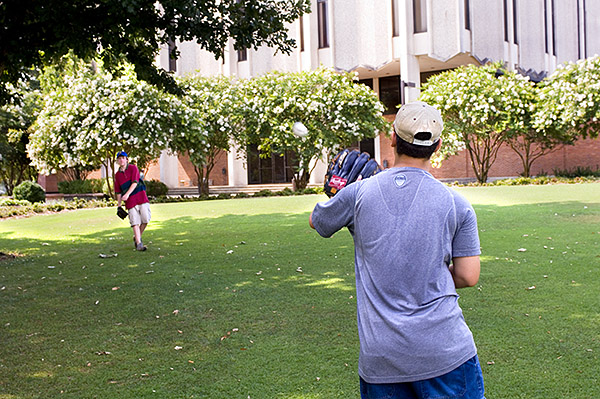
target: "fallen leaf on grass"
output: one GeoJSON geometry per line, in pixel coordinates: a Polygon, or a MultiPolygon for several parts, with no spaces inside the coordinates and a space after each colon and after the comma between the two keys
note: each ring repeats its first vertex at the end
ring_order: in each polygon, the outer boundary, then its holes
{"type": "Polygon", "coordinates": [[[179,350],[184,349],[180,346],[175,346],[174,348],[175,350],[179,350]]]}
{"type": "Polygon", "coordinates": [[[178,315],[179,311],[179,309],[178,311],[177,309],[173,311],[172,314],[177,315],[178,315]]]}
{"type": "Polygon", "coordinates": [[[518,252],[525,252],[528,250],[525,248],[520,248],[519,247],[518,252]]]}
{"type": "Polygon", "coordinates": [[[118,255],[117,253],[111,254],[106,254],[100,253],[99,256],[101,258],[106,258],[117,257],[118,255]]]}
{"type": "Polygon", "coordinates": [[[111,352],[105,351],[98,351],[100,352],[96,352],[96,355],[102,356],[103,355],[111,355],[111,352]]]}
{"type": "Polygon", "coordinates": [[[526,289],[528,290],[533,290],[537,288],[535,286],[531,286],[526,289]]]}
{"type": "Polygon", "coordinates": [[[493,361],[488,361],[487,364],[489,365],[493,365],[496,363],[493,361]]]}
{"type": "Polygon", "coordinates": [[[113,287],[112,290],[113,291],[119,290],[121,288],[117,286],[115,287],[113,287]]]}

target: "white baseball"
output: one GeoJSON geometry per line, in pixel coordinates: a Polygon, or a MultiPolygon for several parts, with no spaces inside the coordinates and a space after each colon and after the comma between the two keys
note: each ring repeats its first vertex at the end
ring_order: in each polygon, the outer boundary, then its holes
{"type": "Polygon", "coordinates": [[[292,132],[297,136],[300,137],[304,137],[308,134],[308,130],[306,126],[301,122],[295,122],[292,128],[292,132]]]}

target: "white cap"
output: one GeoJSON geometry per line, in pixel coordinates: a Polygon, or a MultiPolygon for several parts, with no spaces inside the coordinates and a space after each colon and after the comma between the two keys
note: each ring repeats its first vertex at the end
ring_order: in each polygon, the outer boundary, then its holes
{"type": "Polygon", "coordinates": [[[441,114],[437,109],[423,102],[412,102],[402,106],[398,111],[393,124],[395,132],[399,138],[409,143],[422,146],[431,146],[439,140],[443,129],[443,124],[441,114]],[[425,140],[414,138],[417,133],[430,133],[431,137],[425,140]]]}

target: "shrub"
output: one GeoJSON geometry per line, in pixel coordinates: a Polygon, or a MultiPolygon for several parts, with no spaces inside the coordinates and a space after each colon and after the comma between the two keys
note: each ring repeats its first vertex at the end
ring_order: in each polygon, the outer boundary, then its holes
{"type": "Polygon", "coordinates": [[[555,176],[560,177],[572,178],[581,177],[587,177],[591,176],[596,177],[600,177],[600,170],[597,165],[595,170],[588,166],[584,167],[580,166],[575,167],[577,168],[560,170],[561,169],[554,169],[553,172],[555,176]]]}
{"type": "Polygon", "coordinates": [[[14,188],[13,193],[14,198],[20,200],[26,200],[32,203],[45,201],[45,192],[43,188],[37,183],[32,181],[24,181],[20,184],[14,188]]]}
{"type": "Polygon", "coordinates": [[[274,195],[274,193],[272,191],[267,189],[263,189],[253,194],[254,197],[269,197],[274,195]]]}
{"type": "Polygon", "coordinates": [[[312,188],[306,188],[300,192],[302,193],[300,194],[319,194],[323,193],[323,187],[314,188],[310,187],[312,188]]]}
{"type": "Polygon", "coordinates": [[[144,181],[146,185],[146,192],[148,196],[156,197],[160,197],[165,196],[168,194],[168,187],[162,182],[155,180],[151,180],[147,181],[144,181]]]}
{"type": "Polygon", "coordinates": [[[290,196],[296,194],[289,188],[287,187],[282,190],[276,193],[276,195],[281,196],[290,196]]]}
{"type": "Polygon", "coordinates": [[[247,193],[243,192],[240,192],[235,195],[235,198],[248,198],[251,196],[247,193]]]}
{"type": "Polygon", "coordinates": [[[74,194],[93,193],[93,185],[91,181],[87,180],[74,180],[72,181],[62,181],[58,183],[58,189],[60,193],[67,194],[74,194]]]}
{"type": "Polygon", "coordinates": [[[11,198],[5,198],[0,200],[0,207],[5,206],[28,206],[32,204],[29,201],[25,200],[19,200],[11,198]]]}

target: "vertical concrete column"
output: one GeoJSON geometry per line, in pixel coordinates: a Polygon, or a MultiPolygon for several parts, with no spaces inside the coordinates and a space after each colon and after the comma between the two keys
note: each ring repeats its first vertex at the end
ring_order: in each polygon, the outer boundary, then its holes
{"type": "Polygon", "coordinates": [[[170,155],[166,150],[162,150],[160,157],[160,180],[170,188],[175,188],[179,186],[178,177],[178,163],[179,163],[177,155],[170,155]]]}
{"type": "MultiPolygon", "coordinates": [[[[325,175],[327,171],[327,165],[323,160],[317,159],[319,160],[312,160],[309,165],[310,169],[314,167],[310,176],[309,183],[312,184],[323,184],[325,175]]],[[[323,159],[327,159],[325,150],[322,155],[323,159]]]]}
{"type": "Polygon", "coordinates": [[[228,153],[228,186],[248,186],[248,175],[246,158],[246,154],[234,143],[230,143],[230,150],[228,153]]]}
{"type": "MultiPolygon", "coordinates": [[[[420,67],[417,58],[414,54],[414,49],[413,40],[414,36],[413,11],[412,0],[399,1],[399,20],[406,22],[400,30],[400,36],[398,42],[399,46],[400,66],[400,79],[407,83],[414,83],[415,87],[405,87],[403,95],[405,103],[413,101],[417,99],[420,93],[420,67]]],[[[428,1],[428,9],[431,9],[430,1],[428,1]]]]}

